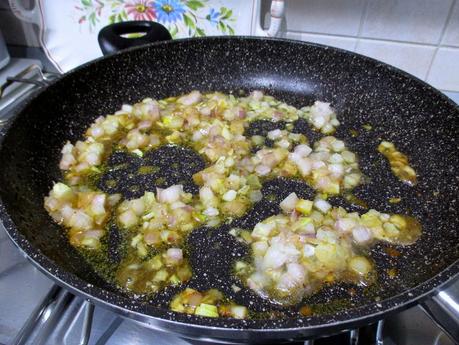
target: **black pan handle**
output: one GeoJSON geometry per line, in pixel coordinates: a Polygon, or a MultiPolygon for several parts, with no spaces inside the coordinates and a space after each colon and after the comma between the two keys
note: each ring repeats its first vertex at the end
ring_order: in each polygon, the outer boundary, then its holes
{"type": "Polygon", "coordinates": [[[162,25],[158,23],[150,21],[128,21],[124,22],[116,23],[104,27],[98,34],[98,39],[99,45],[104,55],[110,54],[131,47],[138,46],[154,42],[169,40],[173,39],[172,38],[168,30],[162,25]],[[134,38],[128,38],[120,36],[128,33],[145,33],[143,36],[134,38]]]}

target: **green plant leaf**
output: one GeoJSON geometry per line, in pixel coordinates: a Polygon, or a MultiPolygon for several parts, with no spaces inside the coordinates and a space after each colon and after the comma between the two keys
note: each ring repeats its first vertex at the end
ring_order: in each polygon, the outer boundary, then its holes
{"type": "Polygon", "coordinates": [[[89,16],[89,20],[92,25],[95,26],[96,24],[96,16],[95,12],[92,12],[89,16]]]}
{"type": "Polygon", "coordinates": [[[176,24],[174,27],[173,25],[173,27],[169,29],[169,31],[172,37],[175,38],[175,36],[176,36],[178,32],[178,28],[176,24]]]}
{"type": "Polygon", "coordinates": [[[227,26],[228,30],[230,35],[234,35],[235,33],[234,29],[230,26],[228,24],[227,26]]]}
{"type": "Polygon", "coordinates": [[[116,18],[115,20],[116,15],[114,14],[113,14],[109,16],[109,24],[111,24],[115,23],[116,18]]]}
{"type": "Polygon", "coordinates": [[[201,28],[196,28],[196,36],[198,37],[202,37],[206,36],[205,31],[201,28]]]}
{"type": "Polygon", "coordinates": [[[127,14],[124,9],[121,13],[122,18],[125,20],[129,19],[128,18],[127,14]]]}
{"type": "Polygon", "coordinates": [[[226,33],[226,27],[225,23],[224,23],[221,21],[219,21],[217,25],[218,29],[224,33],[226,33]]]}
{"type": "Polygon", "coordinates": [[[222,16],[222,19],[228,19],[233,15],[233,11],[229,9],[230,10],[225,11],[227,12],[222,16]]]}
{"type": "Polygon", "coordinates": [[[204,7],[204,5],[201,1],[197,0],[188,0],[186,4],[189,8],[196,11],[197,10],[200,8],[204,7]]]}
{"type": "Polygon", "coordinates": [[[191,29],[193,30],[196,29],[196,24],[193,19],[189,15],[185,13],[183,16],[185,24],[191,29]]]}
{"type": "Polygon", "coordinates": [[[81,0],[81,2],[84,6],[91,7],[92,7],[92,0],[81,0]]]}

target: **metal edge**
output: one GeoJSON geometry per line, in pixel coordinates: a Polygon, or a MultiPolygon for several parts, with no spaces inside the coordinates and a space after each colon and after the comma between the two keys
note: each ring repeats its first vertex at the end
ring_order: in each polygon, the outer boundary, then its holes
{"type": "MultiPolygon", "coordinates": [[[[459,270],[459,260],[453,263],[435,276],[413,288],[380,302],[380,307],[375,311],[366,311],[366,315],[323,324],[315,324],[312,317],[302,319],[305,325],[296,327],[282,327],[282,321],[274,328],[265,328],[259,325],[254,325],[248,320],[238,320],[234,322],[240,326],[235,328],[209,326],[185,322],[192,321],[193,317],[180,321],[182,314],[171,312],[167,313],[178,321],[146,314],[128,308],[126,303],[123,307],[120,302],[115,304],[93,295],[97,291],[99,296],[104,295],[105,290],[93,286],[84,288],[88,284],[73,274],[65,271],[38,250],[31,246],[29,241],[20,234],[6,211],[2,200],[0,197],[0,211],[9,237],[24,256],[30,260],[38,269],[61,286],[66,288],[76,294],[92,300],[99,305],[114,311],[125,317],[131,318],[155,329],[164,331],[173,330],[185,335],[195,333],[200,334],[217,332],[219,337],[233,338],[235,335],[239,339],[246,341],[247,337],[239,337],[241,331],[250,331],[254,337],[269,333],[270,339],[281,337],[299,337],[308,336],[326,330],[351,328],[360,324],[378,320],[389,314],[406,309],[431,295],[444,284],[448,284],[457,277],[459,270]],[[66,282],[71,277],[77,284],[72,285],[66,282]],[[27,254],[24,245],[28,248],[31,253],[27,254]],[[186,327],[187,332],[177,329],[186,327]],[[62,277],[66,275],[70,277],[62,277]]],[[[265,40],[319,47],[331,50],[347,55],[356,55],[363,59],[391,70],[396,73],[413,80],[425,87],[438,96],[445,102],[459,110],[459,106],[439,91],[421,80],[397,68],[368,57],[341,49],[318,44],[279,38],[263,38],[240,36],[224,36],[222,37],[212,37],[181,39],[154,43],[132,48],[88,62],[69,71],[60,77],[54,80],[47,86],[31,94],[16,110],[15,115],[19,114],[37,97],[62,79],[72,77],[72,73],[82,70],[95,63],[137,50],[163,45],[176,44],[183,42],[207,40],[212,41],[246,40],[261,41],[265,40]]],[[[0,148],[9,128],[15,123],[14,119],[0,129],[0,148]]],[[[368,308],[370,306],[362,306],[351,311],[358,313],[368,308]]],[[[130,302],[127,298],[117,296],[121,301],[130,302]]],[[[271,320],[265,320],[263,324],[269,325],[271,320]]],[[[342,314],[349,314],[348,312],[340,313],[334,316],[342,314]]],[[[216,320],[212,319],[214,325],[216,320]]]]}

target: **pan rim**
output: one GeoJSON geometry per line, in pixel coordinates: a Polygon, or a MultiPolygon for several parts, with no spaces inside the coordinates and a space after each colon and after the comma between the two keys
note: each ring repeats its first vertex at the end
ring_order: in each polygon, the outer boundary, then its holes
{"type": "MultiPolygon", "coordinates": [[[[131,300],[117,294],[114,302],[100,296],[113,293],[95,286],[90,286],[82,279],[58,266],[54,262],[31,245],[29,241],[21,234],[6,211],[6,207],[0,195],[0,217],[3,221],[7,234],[13,242],[26,257],[45,274],[62,286],[81,296],[91,299],[97,304],[108,307],[139,321],[150,323],[154,320],[167,330],[182,325],[199,333],[209,330],[231,336],[242,330],[257,333],[275,333],[285,335],[289,333],[301,331],[316,331],[330,329],[337,326],[341,329],[380,318],[384,315],[395,312],[408,307],[427,297],[444,284],[448,284],[459,272],[459,259],[431,278],[406,291],[380,302],[380,306],[369,310],[370,304],[351,309],[353,314],[361,315],[357,317],[317,324],[313,322],[318,317],[304,318],[297,318],[303,322],[296,327],[284,327],[285,320],[232,320],[231,324],[236,326],[229,328],[227,319],[212,319],[202,322],[203,318],[190,318],[178,313],[168,312],[161,316],[157,316],[143,313],[135,308],[127,308],[127,302],[131,300]],[[195,319],[201,322],[194,324],[195,319]],[[276,325],[275,329],[268,325],[276,325]],[[191,320],[193,323],[184,323],[191,320]]],[[[132,51],[155,46],[185,44],[191,41],[218,41],[237,40],[274,41],[318,47],[335,51],[360,58],[382,66],[394,73],[404,76],[421,84],[457,110],[459,106],[442,93],[423,81],[397,68],[368,57],[341,49],[318,44],[287,39],[238,36],[220,37],[181,39],[161,42],[135,47],[104,57],[89,62],[69,71],[46,87],[30,95],[15,112],[15,116],[22,113],[29,103],[41,95],[46,90],[64,78],[71,77],[73,73],[106,59],[114,58],[120,54],[126,54],[132,51]]],[[[0,150],[9,128],[17,121],[13,120],[6,126],[0,129],[0,150]]],[[[349,312],[338,312],[336,316],[349,314],[349,312]]]]}

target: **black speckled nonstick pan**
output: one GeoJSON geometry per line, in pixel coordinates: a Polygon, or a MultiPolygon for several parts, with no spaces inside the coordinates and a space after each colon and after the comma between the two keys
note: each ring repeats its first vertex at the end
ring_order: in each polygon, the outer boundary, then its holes
{"type": "MultiPolygon", "coordinates": [[[[374,321],[426,298],[444,284],[452,280],[459,271],[458,152],[459,108],[438,91],[408,74],[375,60],[335,48],[289,40],[242,37],[210,37],[160,42],[130,49],[84,65],[66,74],[29,98],[12,122],[0,132],[0,216],[11,238],[33,263],[59,284],[92,301],[156,328],[196,338],[224,339],[236,342],[258,342],[313,337],[374,321]],[[380,242],[370,253],[378,268],[378,283],[368,289],[337,285],[329,286],[306,301],[322,311],[308,317],[298,317],[294,308],[286,310],[262,300],[245,288],[237,294],[230,288],[236,279],[229,272],[234,259],[248,250],[227,233],[229,225],[211,231],[206,228],[194,230],[188,240],[193,276],[189,286],[199,289],[218,288],[237,302],[255,310],[280,311],[277,317],[244,320],[194,317],[172,312],[167,308],[170,297],[180,289],[169,289],[152,298],[136,299],[100,278],[67,241],[64,231],[52,221],[42,205],[54,181],[62,179],[59,164],[61,147],[68,140],[77,141],[94,118],[117,111],[123,103],[135,103],[146,97],[162,98],[195,90],[203,91],[244,92],[259,89],[297,107],[311,104],[316,99],[329,102],[336,108],[341,125],[334,136],[344,140],[360,158],[360,166],[369,181],[356,189],[355,194],[379,211],[410,214],[422,221],[423,235],[413,246],[395,247],[380,242]],[[386,159],[375,150],[382,139],[389,140],[408,156],[418,175],[418,184],[412,188],[393,177],[386,159]],[[399,274],[392,279],[388,273],[389,268],[396,268],[399,274]],[[402,197],[402,202],[394,204],[387,203],[392,197],[402,197]],[[401,255],[393,257],[387,247],[395,248],[401,255]],[[361,128],[368,123],[373,129],[368,131],[361,128]]],[[[304,184],[274,179],[263,187],[264,195],[275,193],[279,200],[262,200],[246,216],[236,221],[239,226],[249,228],[261,219],[278,212],[277,202],[294,190],[304,197],[313,193],[304,184]]],[[[164,171],[170,171],[170,161],[181,161],[177,168],[186,171],[186,162],[195,162],[194,153],[165,151],[156,158],[163,163],[164,171]]],[[[352,208],[345,200],[334,198],[332,204],[352,208]]],[[[143,188],[154,190],[155,185],[147,181],[143,188]]],[[[174,177],[174,171],[163,175],[174,177]]]]}

